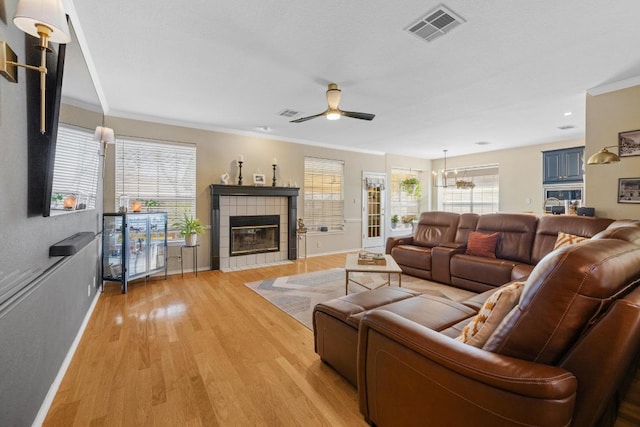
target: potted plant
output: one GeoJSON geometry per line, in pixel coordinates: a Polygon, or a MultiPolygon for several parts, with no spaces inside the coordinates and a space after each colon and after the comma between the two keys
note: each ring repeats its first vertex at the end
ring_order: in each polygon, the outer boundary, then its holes
{"type": "Polygon", "coordinates": [[[420,193],[421,187],[420,182],[417,177],[410,177],[401,181],[401,188],[407,195],[417,197],[415,198],[420,198],[420,193]]]}
{"type": "Polygon", "coordinates": [[[399,221],[399,216],[396,214],[394,214],[391,218],[391,228],[394,229],[395,229],[399,221]]]}
{"type": "Polygon", "coordinates": [[[203,225],[198,218],[191,217],[184,213],[184,218],[180,221],[173,224],[173,226],[180,231],[181,236],[185,236],[185,244],[188,246],[195,246],[197,243],[197,236],[202,233],[203,225]]]}
{"type": "Polygon", "coordinates": [[[159,202],[155,200],[149,199],[151,200],[144,200],[144,205],[147,211],[152,211],[159,207],[159,202]]]}

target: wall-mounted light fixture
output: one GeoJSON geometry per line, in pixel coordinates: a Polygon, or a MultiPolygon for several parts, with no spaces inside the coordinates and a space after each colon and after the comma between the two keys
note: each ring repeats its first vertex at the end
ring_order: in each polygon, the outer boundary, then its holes
{"type": "MultiPolygon", "coordinates": [[[[447,170],[447,162],[446,164],[447,156],[447,149],[443,150],[444,154],[444,168],[440,172],[440,180],[438,183],[438,173],[435,171],[432,172],[432,182],[434,187],[440,187],[444,188],[448,187],[448,177],[449,173],[447,170]]],[[[458,170],[454,171],[454,176],[457,176],[457,171],[458,170]]]]}
{"type": "Polygon", "coordinates": [[[40,39],[36,48],[41,50],[41,61],[40,66],[27,65],[17,62],[17,56],[5,41],[0,41],[0,73],[9,81],[17,83],[17,67],[22,67],[40,72],[41,101],[40,108],[41,121],[40,132],[45,134],[45,97],[47,68],[46,67],[46,53],[50,50],[48,46],[49,42],[65,44],[70,41],[70,34],[61,0],[20,0],[17,6],[16,13],[13,19],[14,25],[24,32],[40,39]]]}
{"type": "Polygon", "coordinates": [[[114,129],[102,126],[97,126],[94,133],[93,140],[102,142],[101,151],[99,154],[102,158],[102,176],[104,177],[107,147],[110,144],[115,144],[115,138],[114,129]]]}
{"type": "Polygon", "coordinates": [[[602,164],[606,164],[615,163],[620,161],[620,157],[616,154],[608,151],[607,148],[612,148],[618,146],[606,146],[596,153],[590,157],[587,161],[587,165],[602,164]]]}
{"type": "Polygon", "coordinates": [[[94,133],[93,140],[103,142],[103,148],[105,149],[108,144],[115,144],[115,138],[114,129],[102,126],[97,126],[94,133]]]}

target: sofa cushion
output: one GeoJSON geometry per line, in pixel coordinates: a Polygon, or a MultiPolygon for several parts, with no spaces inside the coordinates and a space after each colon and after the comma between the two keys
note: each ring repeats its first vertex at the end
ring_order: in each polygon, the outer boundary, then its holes
{"type": "Polygon", "coordinates": [[[535,215],[526,214],[494,213],[492,214],[484,214],[479,217],[476,229],[475,231],[487,233],[500,232],[500,237],[496,249],[496,257],[502,259],[516,261],[527,264],[531,264],[531,250],[536,230],[538,219],[535,215]]]}
{"type": "Polygon", "coordinates": [[[395,261],[400,265],[413,267],[431,271],[431,248],[412,245],[398,245],[391,250],[391,254],[395,261]]]}
{"type": "Polygon", "coordinates": [[[452,257],[450,261],[451,283],[456,284],[455,278],[466,279],[475,282],[493,286],[500,286],[511,281],[511,277],[512,271],[516,263],[507,260],[474,256],[463,254],[459,254],[452,257]]]}
{"type": "Polygon", "coordinates": [[[589,239],[585,237],[578,236],[560,231],[558,234],[553,250],[556,250],[562,247],[574,245],[589,239]]]}
{"type": "Polygon", "coordinates": [[[453,242],[458,224],[460,214],[448,212],[438,212],[434,211],[430,212],[422,212],[414,230],[412,244],[430,248],[436,246],[444,242],[453,242]]]}
{"type": "Polygon", "coordinates": [[[518,304],[506,317],[484,346],[486,350],[521,359],[547,364],[555,364],[576,342],[584,330],[595,321],[608,309],[611,302],[628,291],[635,281],[640,279],[640,247],[626,241],[613,239],[591,239],[580,244],[561,248],[548,254],[534,269],[529,277],[518,304]]]}
{"type": "MultiPolygon", "coordinates": [[[[377,309],[392,312],[421,325],[437,331],[441,331],[475,315],[477,311],[459,302],[443,297],[435,296],[427,294],[423,294],[417,297],[406,299],[384,305],[377,309]]],[[[360,313],[352,315],[348,322],[358,324],[362,318],[366,313],[360,313]]]]}
{"type": "Polygon", "coordinates": [[[558,232],[560,231],[578,236],[590,238],[611,224],[613,220],[605,218],[586,217],[570,215],[545,215],[540,217],[538,223],[532,249],[530,264],[536,264],[549,253],[554,250],[554,247],[557,240],[558,232]]]}
{"type": "Polygon", "coordinates": [[[466,252],[467,255],[472,255],[491,258],[496,258],[495,251],[499,237],[499,233],[494,233],[488,234],[477,232],[471,232],[469,236],[466,252]]]}
{"type": "Polygon", "coordinates": [[[629,226],[622,226],[610,227],[593,236],[593,240],[602,239],[608,239],[606,238],[624,240],[635,244],[640,246],[640,226],[631,225],[629,226]]]}
{"type": "Polygon", "coordinates": [[[461,333],[456,339],[467,344],[480,348],[484,345],[490,336],[507,314],[510,311],[514,308],[521,294],[524,282],[513,282],[499,289],[490,296],[484,303],[479,311],[463,329],[461,333]]]}

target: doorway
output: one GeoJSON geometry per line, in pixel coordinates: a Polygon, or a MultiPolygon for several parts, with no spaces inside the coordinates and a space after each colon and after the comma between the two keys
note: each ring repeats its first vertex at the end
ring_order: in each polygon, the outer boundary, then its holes
{"type": "Polygon", "coordinates": [[[366,249],[378,251],[385,246],[385,199],[386,175],[382,173],[364,172],[362,181],[363,185],[362,198],[363,202],[362,211],[362,247],[366,249]]]}

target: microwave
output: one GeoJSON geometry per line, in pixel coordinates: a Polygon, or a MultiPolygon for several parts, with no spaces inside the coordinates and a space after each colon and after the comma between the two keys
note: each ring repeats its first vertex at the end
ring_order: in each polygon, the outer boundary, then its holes
{"type": "Polygon", "coordinates": [[[582,206],[584,202],[583,196],[584,192],[583,186],[572,185],[570,186],[546,186],[543,188],[544,206],[544,210],[548,213],[553,212],[553,206],[562,206],[564,210],[565,202],[566,201],[573,203],[578,202],[578,206],[582,206]]]}
{"type": "Polygon", "coordinates": [[[561,201],[567,200],[574,201],[582,201],[583,189],[581,188],[564,188],[560,189],[554,188],[545,188],[544,192],[544,196],[545,200],[549,198],[555,198],[561,201]]]}

